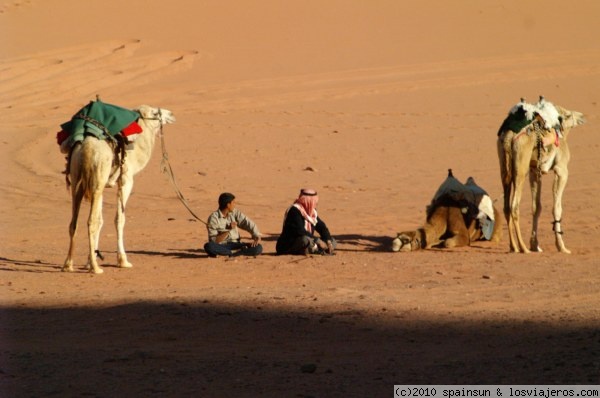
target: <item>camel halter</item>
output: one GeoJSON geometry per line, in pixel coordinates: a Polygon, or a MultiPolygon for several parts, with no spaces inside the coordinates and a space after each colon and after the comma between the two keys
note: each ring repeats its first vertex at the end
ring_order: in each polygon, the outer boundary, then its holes
{"type": "Polygon", "coordinates": [[[162,172],[166,174],[169,180],[173,187],[178,198],[186,208],[191,215],[197,220],[206,225],[208,224],[205,221],[201,219],[193,212],[178,186],[171,166],[169,161],[169,157],[166,148],[163,130],[163,126],[161,109],[158,107],[158,118],[150,118],[150,120],[159,120],[160,126],[159,133],[161,140],[162,157],[160,167],[162,172]]]}

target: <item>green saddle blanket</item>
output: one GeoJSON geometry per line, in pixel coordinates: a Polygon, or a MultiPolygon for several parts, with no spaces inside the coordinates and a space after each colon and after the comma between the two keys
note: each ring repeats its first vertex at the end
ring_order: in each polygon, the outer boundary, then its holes
{"type": "Polygon", "coordinates": [[[70,121],[61,125],[62,130],[68,135],[68,145],[72,146],[75,142],[82,141],[86,135],[91,134],[95,136],[99,139],[110,139],[139,118],[139,113],[131,110],[97,100],[91,102],[80,110],[72,117],[70,121]]]}

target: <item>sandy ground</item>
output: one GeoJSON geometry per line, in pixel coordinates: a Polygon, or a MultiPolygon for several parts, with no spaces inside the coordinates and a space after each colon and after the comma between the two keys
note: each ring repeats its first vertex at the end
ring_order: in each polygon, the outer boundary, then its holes
{"type": "MultiPolygon", "coordinates": [[[[600,380],[600,296],[598,292],[600,240],[598,97],[600,90],[600,2],[508,1],[497,2],[377,1],[145,1],[0,0],[1,217],[0,272],[0,397],[233,396],[391,396],[393,384],[598,384],[600,380]],[[132,108],[144,103],[172,110],[178,122],[165,128],[166,146],[178,183],[194,211],[205,218],[215,207],[219,192],[235,192],[240,208],[262,229],[265,254],[257,258],[209,259],[202,250],[207,230],[184,209],[159,167],[161,149],[157,147],[150,165],[137,177],[127,213],[126,244],[133,269],[116,268],[115,191],[107,191],[101,247],[105,255],[103,276],[85,273],[87,204],[82,210],[75,273],[60,272],[67,250],[71,200],[64,183],[64,158],[54,140],[60,124],[98,94],[106,102],[132,108]],[[472,175],[497,201],[502,199],[495,143],[497,129],[510,107],[522,97],[535,101],[540,93],[559,105],[585,113],[587,124],[572,131],[570,177],[564,200],[563,228],[571,256],[556,253],[551,225],[552,176],[545,177],[540,238],[544,253],[509,254],[506,236],[500,244],[480,243],[468,248],[402,254],[389,251],[394,233],[421,225],[425,207],[450,167],[461,181],[472,175]],[[340,243],[333,257],[280,257],[273,255],[284,212],[303,186],[319,190],[320,213],[340,243]]],[[[524,234],[530,233],[529,194],[524,193],[524,234]]]]}

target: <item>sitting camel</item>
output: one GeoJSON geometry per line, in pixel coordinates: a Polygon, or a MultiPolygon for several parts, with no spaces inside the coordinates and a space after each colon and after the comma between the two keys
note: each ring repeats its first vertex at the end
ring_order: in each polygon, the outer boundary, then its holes
{"type": "Polygon", "coordinates": [[[498,131],[497,145],[504,196],[504,214],[507,221],[511,251],[527,253],[531,251],[542,252],[538,240],[538,223],[541,210],[541,177],[552,169],[555,174],[553,189],[554,199],[553,212],[556,249],[564,253],[570,253],[563,242],[562,217],[562,197],[568,178],[568,163],[571,158],[567,140],[570,129],[585,122],[582,113],[568,110],[552,104],[541,97],[537,104],[529,104],[523,100],[512,108],[498,131]],[[533,222],[529,249],[527,248],[520,231],[519,214],[522,186],[528,173],[532,196],[532,204],[533,222]]]}
{"type": "Polygon", "coordinates": [[[99,139],[95,136],[89,135],[74,144],[67,159],[67,184],[71,186],[72,202],[72,217],[69,228],[70,242],[68,254],[63,266],[62,271],[73,271],[74,240],[77,228],[77,221],[82,199],[85,198],[91,201],[88,223],[89,253],[87,267],[89,271],[98,274],[103,272],[96,259],[100,254],[98,250],[100,231],[103,223],[102,210],[103,191],[106,186],[118,185],[117,196],[118,200],[115,224],[117,231],[117,249],[118,265],[124,269],[133,266],[128,262],[123,243],[123,232],[125,221],[125,208],[133,186],[133,177],[148,164],[157,135],[162,134],[162,125],[176,121],[170,110],[143,105],[134,111],[139,114],[137,122],[141,130],[132,144],[120,140],[122,145],[117,145],[115,141],[99,139]]]}
{"type": "Polygon", "coordinates": [[[416,230],[400,232],[394,240],[392,250],[405,252],[438,247],[450,248],[454,247],[469,246],[473,241],[482,240],[499,241],[501,237],[501,232],[500,224],[494,221],[500,216],[498,210],[494,207],[491,199],[483,189],[476,185],[472,177],[468,178],[466,184],[460,183],[449,169],[449,175],[445,182],[440,186],[426,212],[426,221],[423,227],[416,230]]]}

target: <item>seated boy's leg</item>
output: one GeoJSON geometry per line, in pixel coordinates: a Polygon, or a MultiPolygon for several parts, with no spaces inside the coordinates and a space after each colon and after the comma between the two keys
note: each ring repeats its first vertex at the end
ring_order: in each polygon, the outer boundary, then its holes
{"type": "Polygon", "coordinates": [[[257,256],[261,254],[263,250],[263,246],[259,244],[253,247],[253,246],[247,244],[245,247],[240,250],[239,254],[247,256],[257,256]]]}
{"type": "Polygon", "coordinates": [[[221,244],[216,242],[210,241],[204,245],[204,249],[209,256],[211,257],[215,257],[219,255],[224,256],[229,256],[233,255],[233,251],[229,248],[227,244],[221,244]]]}
{"type": "Polygon", "coordinates": [[[240,242],[229,242],[224,244],[225,247],[230,250],[232,256],[237,256],[241,255],[250,256],[259,256],[262,252],[262,246],[260,245],[253,247],[249,244],[240,242]]]}

